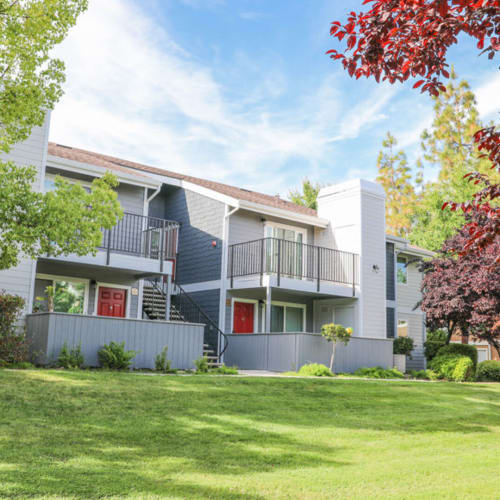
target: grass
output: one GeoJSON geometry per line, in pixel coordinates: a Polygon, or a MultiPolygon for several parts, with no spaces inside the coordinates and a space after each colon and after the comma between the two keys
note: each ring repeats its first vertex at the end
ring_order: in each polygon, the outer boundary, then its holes
{"type": "Polygon", "coordinates": [[[20,371],[0,370],[0,497],[100,498],[119,497],[146,498],[207,498],[252,500],[274,498],[326,499],[339,498],[498,498],[500,431],[500,384],[466,384],[328,379],[185,376],[153,376],[123,373],[34,370],[20,371]]]}

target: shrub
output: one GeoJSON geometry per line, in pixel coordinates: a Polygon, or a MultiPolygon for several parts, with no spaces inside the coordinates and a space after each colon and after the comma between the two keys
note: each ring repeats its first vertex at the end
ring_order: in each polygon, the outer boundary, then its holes
{"type": "Polygon", "coordinates": [[[8,294],[4,290],[0,292],[0,337],[12,335],[16,333],[15,328],[16,321],[17,321],[25,304],[24,299],[20,296],[8,294]]]}
{"type": "Polygon", "coordinates": [[[431,362],[430,365],[431,370],[435,372],[438,378],[443,378],[454,381],[463,381],[470,380],[474,373],[474,368],[473,361],[467,356],[463,356],[455,354],[444,354],[436,356],[431,362]]]}
{"type": "Polygon", "coordinates": [[[194,363],[196,367],[196,372],[199,373],[207,373],[208,371],[208,360],[205,356],[195,360],[194,363]]]}
{"type": "Polygon", "coordinates": [[[167,359],[168,346],[165,346],[161,352],[156,356],[155,363],[155,370],[164,373],[168,373],[172,371],[171,366],[171,361],[167,359]]]}
{"type": "Polygon", "coordinates": [[[438,350],[437,356],[446,355],[451,354],[459,356],[467,356],[472,360],[474,372],[476,371],[477,366],[477,362],[478,356],[476,347],[472,345],[464,344],[453,343],[442,347],[438,350]]]}
{"type": "Polygon", "coordinates": [[[81,343],[76,348],[69,350],[66,342],[65,342],[59,354],[57,365],[63,368],[70,369],[81,368],[84,363],[84,359],[83,355],[81,351],[81,343]]]}
{"type": "Polygon", "coordinates": [[[487,381],[500,382],[500,361],[490,360],[479,363],[477,370],[477,381],[487,381]]]}
{"type": "Polygon", "coordinates": [[[230,367],[224,365],[220,365],[216,370],[216,373],[226,375],[234,375],[238,374],[238,370],[236,366],[230,367]]]}
{"type": "Polygon", "coordinates": [[[411,358],[411,352],[414,348],[414,342],[412,338],[406,337],[399,337],[394,340],[393,345],[393,353],[396,354],[407,355],[411,358]]]}
{"type": "Polygon", "coordinates": [[[7,365],[21,363],[27,361],[29,357],[29,352],[30,340],[26,337],[25,333],[17,333],[13,332],[4,336],[0,336],[0,361],[7,365]]]}
{"type": "Polygon", "coordinates": [[[117,370],[125,370],[130,368],[131,361],[138,353],[138,351],[125,351],[125,342],[119,343],[112,341],[108,345],[104,345],[98,352],[98,358],[101,365],[106,368],[117,370]]]}
{"type": "Polygon", "coordinates": [[[418,370],[420,371],[414,370],[410,370],[410,372],[409,373],[412,378],[417,379],[424,380],[428,380],[429,378],[429,374],[428,376],[427,370],[418,370]]]}
{"type": "Polygon", "coordinates": [[[446,331],[442,330],[436,330],[434,331],[429,331],[427,334],[427,339],[424,345],[424,353],[427,360],[429,362],[436,356],[439,349],[445,345],[447,340],[447,335],[446,331]]]}
{"type": "Polygon", "coordinates": [[[303,376],[315,376],[320,377],[324,376],[329,377],[334,376],[331,370],[323,364],[312,363],[310,364],[306,364],[302,366],[298,372],[298,375],[303,376]]]}
{"type": "Polygon", "coordinates": [[[375,367],[369,367],[360,368],[354,372],[355,377],[356,376],[372,378],[404,378],[404,374],[398,370],[394,368],[390,369],[385,369],[379,366],[375,367]]]}

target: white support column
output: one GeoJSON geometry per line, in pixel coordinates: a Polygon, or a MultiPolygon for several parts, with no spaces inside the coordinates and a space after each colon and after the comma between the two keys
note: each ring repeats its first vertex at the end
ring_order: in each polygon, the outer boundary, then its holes
{"type": "Polygon", "coordinates": [[[266,288],[266,300],[265,321],[265,326],[264,330],[266,334],[271,332],[271,318],[272,296],[272,290],[270,285],[268,284],[266,288]]]}
{"type": "Polygon", "coordinates": [[[172,277],[169,273],[167,276],[166,296],[165,307],[165,320],[168,321],[170,320],[171,304],[172,282],[172,277]]]}

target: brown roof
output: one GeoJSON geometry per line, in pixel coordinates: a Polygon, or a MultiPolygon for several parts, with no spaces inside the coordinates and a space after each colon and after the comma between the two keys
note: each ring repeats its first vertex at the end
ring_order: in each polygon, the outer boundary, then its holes
{"type": "Polygon", "coordinates": [[[54,156],[102,167],[108,169],[130,174],[143,175],[139,172],[148,172],[154,174],[162,175],[182,180],[196,184],[217,192],[238,199],[258,203],[272,207],[312,216],[317,216],[317,212],[311,208],[304,207],[278,197],[243,189],[217,182],[190,176],[110,156],[49,142],[48,147],[48,154],[54,156]]]}

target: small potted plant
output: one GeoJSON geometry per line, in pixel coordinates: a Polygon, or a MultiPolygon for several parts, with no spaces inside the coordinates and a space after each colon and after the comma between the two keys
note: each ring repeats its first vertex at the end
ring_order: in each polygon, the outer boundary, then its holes
{"type": "Polygon", "coordinates": [[[353,332],[352,328],[346,328],[343,326],[332,323],[323,325],[321,330],[321,334],[328,342],[332,342],[332,352],[330,362],[330,371],[333,371],[333,367],[335,354],[336,343],[340,341],[346,346],[349,342],[353,332]]]}
{"type": "Polygon", "coordinates": [[[411,353],[414,347],[414,343],[412,338],[406,337],[397,337],[393,343],[393,361],[394,367],[398,369],[400,372],[405,373],[406,371],[406,360],[407,356],[411,358],[411,353]]]}

